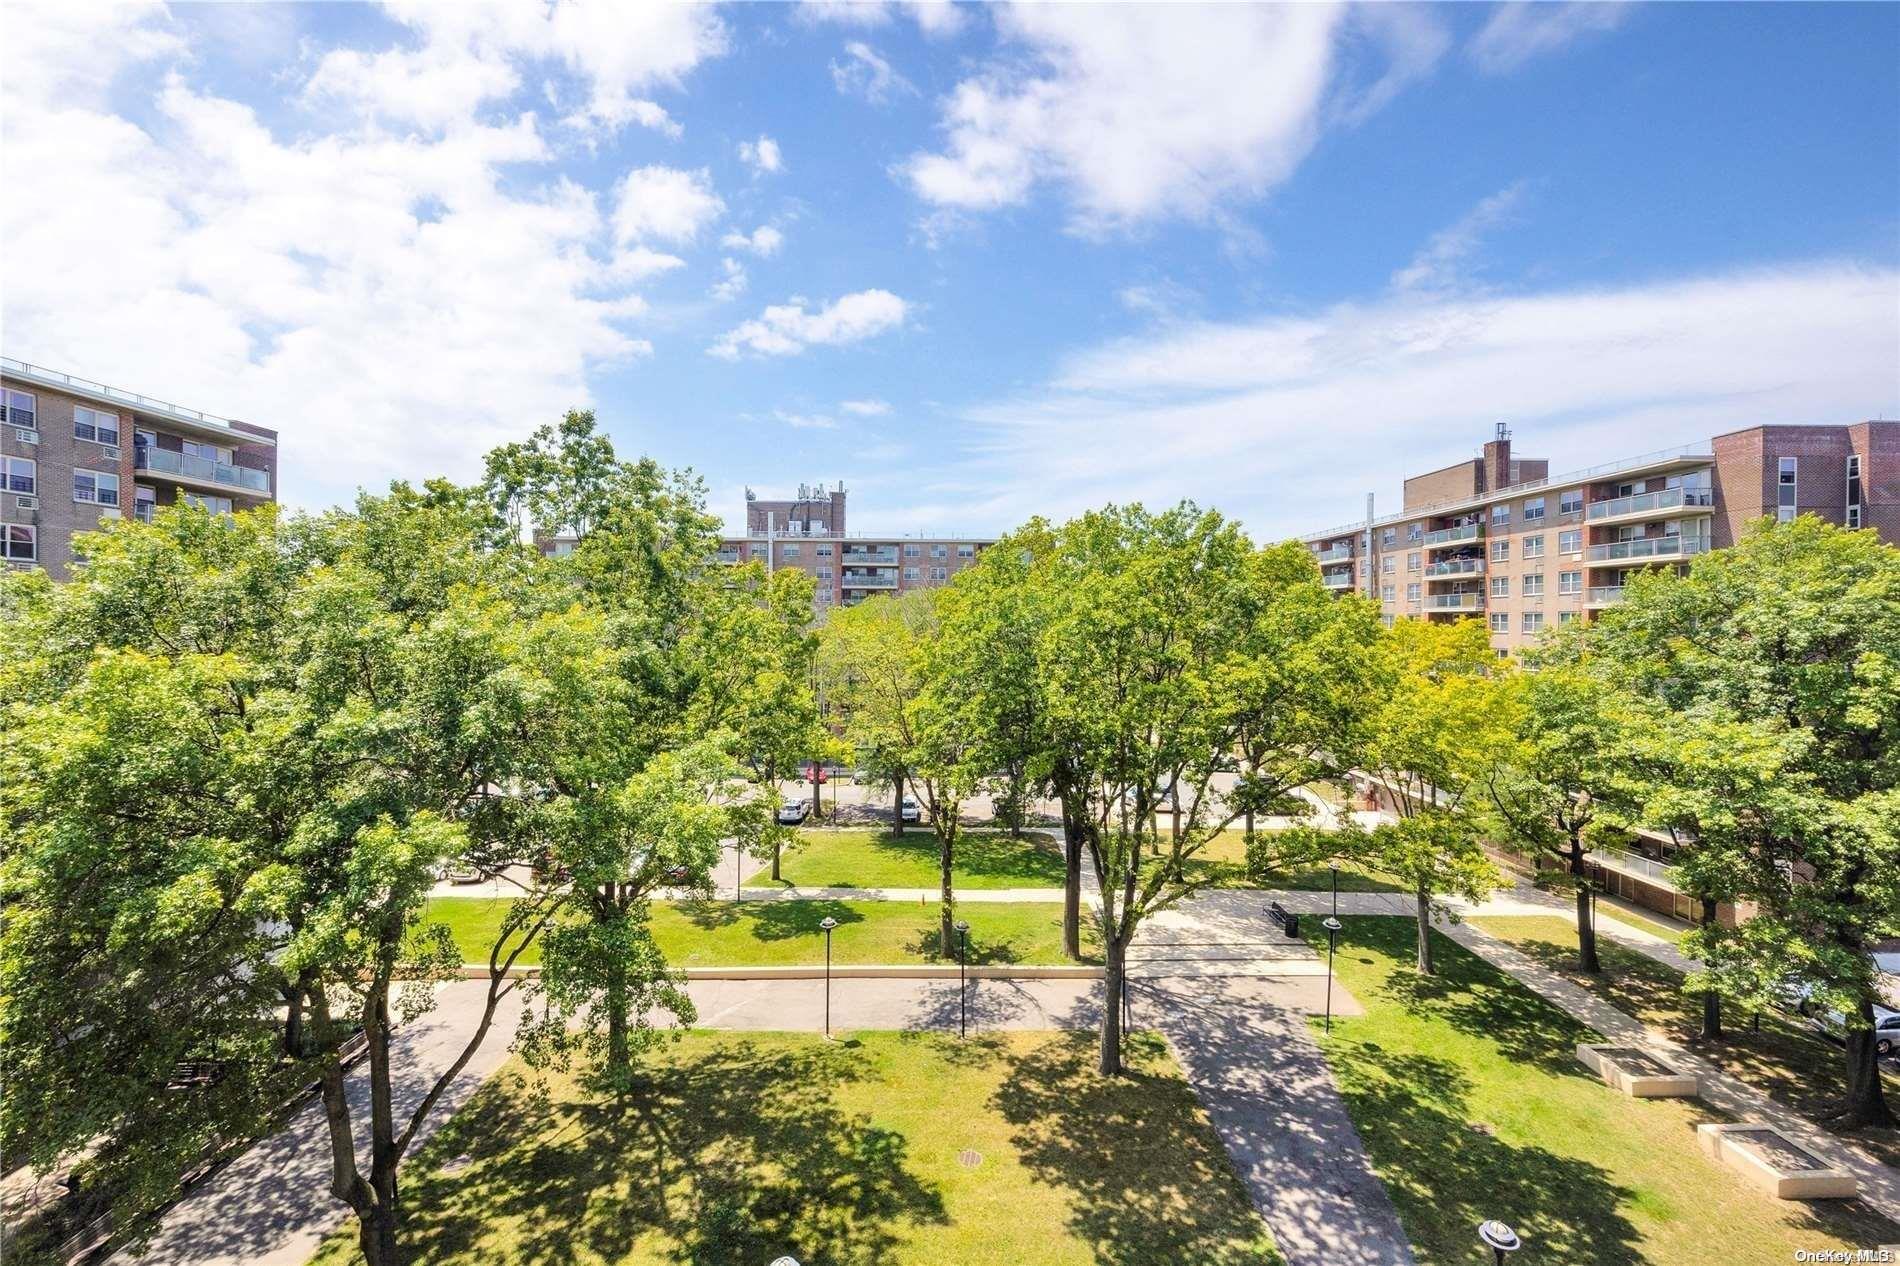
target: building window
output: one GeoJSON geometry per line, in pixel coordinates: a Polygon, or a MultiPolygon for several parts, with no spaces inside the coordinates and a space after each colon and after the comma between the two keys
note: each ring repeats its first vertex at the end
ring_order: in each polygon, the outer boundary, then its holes
{"type": "Polygon", "coordinates": [[[1495,562],[1508,561],[1510,557],[1510,542],[1507,538],[1492,541],[1491,548],[1491,560],[1495,562]]]}
{"type": "Polygon", "coordinates": [[[931,547],[931,557],[936,558],[946,558],[948,554],[947,546],[940,544],[936,544],[931,547]]]}
{"type": "Polygon", "coordinates": [[[1420,522],[1409,525],[1407,539],[1411,542],[1416,542],[1421,540],[1424,534],[1423,526],[1420,522]]]}
{"type": "Polygon", "coordinates": [[[1544,538],[1542,534],[1526,536],[1523,542],[1524,547],[1523,556],[1528,559],[1542,557],[1544,552],[1544,538]]]}
{"type": "Polygon", "coordinates": [[[1490,597],[1495,599],[1502,598],[1508,598],[1510,593],[1510,578],[1506,576],[1495,576],[1490,578],[1490,597]]]}
{"type": "Polygon", "coordinates": [[[33,495],[36,491],[36,462],[32,459],[13,457],[0,458],[0,474],[4,474],[4,485],[8,492],[24,495],[33,495]]]}
{"type": "Polygon", "coordinates": [[[1495,634],[1509,634],[1509,613],[1495,612],[1490,614],[1488,618],[1490,631],[1495,634]]]}
{"type": "Polygon", "coordinates": [[[782,558],[787,561],[800,559],[801,549],[797,543],[787,543],[782,548],[782,558]]]}
{"type": "Polygon", "coordinates": [[[912,566],[903,567],[903,579],[906,581],[915,581],[919,579],[920,572],[918,567],[912,566]]]}
{"type": "Polygon", "coordinates": [[[1382,570],[1384,574],[1390,575],[1395,572],[1396,559],[1388,555],[1383,558],[1382,570]]]}
{"type": "Polygon", "coordinates": [[[1582,590],[1582,572],[1577,570],[1559,572],[1559,594],[1579,594],[1582,590]]]}
{"type": "Polygon", "coordinates": [[[1492,505],[1490,515],[1492,527],[1508,525],[1511,519],[1511,508],[1508,504],[1501,503],[1492,505]]]}
{"type": "Polygon", "coordinates": [[[1582,552],[1582,529],[1570,529],[1559,532],[1559,552],[1563,554],[1575,554],[1582,552]]]}
{"type": "MultiPolygon", "coordinates": [[[[231,514],[234,508],[232,499],[227,497],[186,492],[182,495],[188,504],[215,514],[231,514]]],[[[137,494],[135,485],[135,502],[137,494]]],[[[570,543],[569,552],[573,549],[570,543]]]]}
{"type": "Polygon", "coordinates": [[[75,438],[115,446],[119,443],[118,418],[116,414],[107,413],[84,407],[74,407],[75,438]]]}
{"type": "Polygon", "coordinates": [[[904,545],[904,555],[907,557],[919,557],[921,552],[921,547],[914,543],[904,545]]]}
{"type": "Polygon", "coordinates": [[[6,422],[13,426],[30,430],[37,430],[35,397],[29,393],[7,390],[4,394],[6,422]]]}
{"type": "Polygon", "coordinates": [[[1540,497],[1526,500],[1524,504],[1523,518],[1526,523],[1540,521],[1545,517],[1546,507],[1546,498],[1540,497]]]}
{"type": "Polygon", "coordinates": [[[817,557],[831,557],[833,554],[833,546],[829,544],[821,544],[815,545],[815,553],[817,557]]]}
{"type": "Polygon", "coordinates": [[[1526,575],[1522,579],[1521,590],[1524,597],[1530,598],[1534,597],[1541,598],[1544,593],[1544,575],[1540,572],[1526,575]]]}
{"type": "Polygon", "coordinates": [[[1388,527],[1383,530],[1381,539],[1384,546],[1389,548],[1396,544],[1397,536],[1397,530],[1393,527],[1388,527]]]}
{"type": "Polygon", "coordinates": [[[812,534],[823,534],[827,529],[827,524],[822,521],[810,521],[807,525],[808,532],[812,534]]]}
{"type": "Polygon", "coordinates": [[[1395,598],[1395,586],[1391,584],[1385,584],[1381,590],[1381,597],[1384,602],[1393,602],[1395,598]]]}
{"type": "Polygon", "coordinates": [[[1560,625],[1569,623],[1573,621],[1577,618],[1579,613],[1573,610],[1563,610],[1558,613],[1558,622],[1560,625]]]}
{"type": "Polygon", "coordinates": [[[1522,632],[1528,634],[1538,633],[1543,629],[1544,617],[1543,612],[1523,612],[1522,617],[1522,632]]]}
{"type": "Polygon", "coordinates": [[[1846,526],[1850,528],[1860,528],[1862,519],[1862,498],[1861,457],[1857,453],[1848,456],[1846,495],[1846,526]]]}
{"type": "Polygon", "coordinates": [[[74,474],[74,500],[78,502],[96,503],[102,505],[116,505],[118,501],[118,475],[81,469],[75,469],[74,474]]]}
{"type": "Polygon", "coordinates": [[[959,544],[957,547],[957,554],[959,558],[973,558],[975,551],[974,544],[959,544]]]}
{"type": "MultiPolygon", "coordinates": [[[[157,506],[155,489],[144,485],[135,485],[134,494],[134,517],[143,522],[152,523],[157,506]]],[[[554,556],[559,557],[572,553],[573,542],[557,542],[554,548],[554,556]]]]}
{"type": "Polygon", "coordinates": [[[1559,512],[1561,516],[1581,515],[1583,508],[1583,493],[1581,489],[1565,490],[1559,494],[1559,512]]]}
{"type": "Polygon", "coordinates": [[[749,546],[749,551],[752,557],[757,558],[765,558],[768,554],[768,549],[766,545],[759,543],[754,543],[749,546]]]}
{"type": "Polygon", "coordinates": [[[1421,570],[1422,562],[1422,552],[1414,551],[1408,554],[1407,561],[1407,567],[1408,571],[1417,572],[1421,570]]]}
{"type": "Polygon", "coordinates": [[[1781,522],[1789,522],[1795,517],[1797,504],[1797,459],[1785,457],[1779,459],[1778,476],[1777,520],[1781,522]]]}
{"type": "Polygon", "coordinates": [[[819,580],[830,580],[833,576],[833,569],[829,566],[820,565],[816,570],[816,575],[819,580]]]}
{"type": "Polygon", "coordinates": [[[938,566],[930,568],[930,579],[933,581],[943,581],[947,579],[947,568],[938,566]]]}
{"type": "Polygon", "coordinates": [[[1415,604],[1420,601],[1421,593],[1421,586],[1419,582],[1412,582],[1407,585],[1406,595],[1408,602],[1415,604]]]}
{"type": "Polygon", "coordinates": [[[16,525],[10,524],[5,526],[4,547],[5,560],[11,562],[33,562],[37,560],[36,528],[28,525],[16,525]]]}

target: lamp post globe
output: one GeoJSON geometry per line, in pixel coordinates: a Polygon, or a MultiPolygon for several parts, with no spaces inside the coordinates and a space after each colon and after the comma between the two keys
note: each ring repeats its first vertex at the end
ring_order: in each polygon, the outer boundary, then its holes
{"type": "Polygon", "coordinates": [[[1483,1222],[1478,1229],[1478,1235],[1482,1243],[1493,1251],[1495,1266],[1502,1266],[1508,1253],[1517,1251],[1521,1246],[1520,1238],[1511,1227],[1494,1219],[1483,1222]]]}
{"type": "Polygon", "coordinates": [[[959,973],[959,1039],[967,1037],[967,939],[970,926],[968,922],[959,920],[953,926],[959,938],[958,951],[959,973]]]}
{"type": "Polygon", "coordinates": [[[784,1255],[774,1259],[768,1266],[801,1266],[797,1259],[788,1255],[784,1255]]]}

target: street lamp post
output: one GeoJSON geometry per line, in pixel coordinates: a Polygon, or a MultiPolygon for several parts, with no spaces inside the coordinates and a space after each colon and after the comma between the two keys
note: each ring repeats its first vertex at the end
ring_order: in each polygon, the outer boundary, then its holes
{"type": "Polygon", "coordinates": [[[1332,918],[1337,919],[1338,913],[1338,897],[1339,893],[1338,884],[1339,870],[1337,862],[1329,863],[1329,868],[1331,872],[1332,907],[1332,918]]]}
{"type": "Polygon", "coordinates": [[[1492,1250],[1494,1257],[1494,1266],[1503,1266],[1507,1253],[1518,1251],[1521,1246],[1520,1239],[1511,1227],[1497,1220],[1488,1220],[1479,1225],[1478,1234],[1481,1242],[1492,1250]]]}
{"type": "Polygon", "coordinates": [[[1336,946],[1336,936],[1343,926],[1337,918],[1330,916],[1322,923],[1328,933],[1328,960],[1325,1021],[1325,1031],[1330,1034],[1332,983],[1333,979],[1333,965],[1336,946]]]}
{"type": "Polygon", "coordinates": [[[958,921],[953,926],[959,937],[959,980],[960,1018],[959,1029],[960,1039],[967,1037],[967,944],[969,925],[967,921],[958,921]]]}
{"type": "Polygon", "coordinates": [[[825,982],[824,1005],[824,1036],[830,1039],[831,966],[832,960],[832,932],[839,923],[835,918],[828,916],[821,920],[820,926],[825,935],[825,982]]]}

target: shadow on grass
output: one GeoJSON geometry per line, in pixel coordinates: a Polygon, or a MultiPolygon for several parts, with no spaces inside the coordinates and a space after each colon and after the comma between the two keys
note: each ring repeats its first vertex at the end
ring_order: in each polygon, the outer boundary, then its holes
{"type": "Polygon", "coordinates": [[[1200,1118],[1198,1103],[1185,1081],[1153,1071],[1167,1059],[1164,1043],[1152,1032],[1131,1035],[1129,1075],[1106,1079],[1095,1073],[1096,1037],[1075,1032],[1019,1058],[997,1092],[996,1106],[1015,1129],[1012,1139],[1023,1164],[1039,1181],[1068,1192],[1069,1222],[1075,1234],[1094,1246],[1097,1262],[1110,1266],[1193,1262],[1202,1266],[1259,1266],[1280,1261],[1260,1219],[1234,1175],[1220,1143],[1200,1118]]]}
{"type": "MultiPolygon", "coordinates": [[[[810,846],[832,845],[832,849],[815,857],[800,857],[796,850],[787,855],[781,869],[794,877],[773,881],[761,875],[748,882],[751,886],[874,887],[936,887],[939,882],[939,847],[935,835],[928,829],[910,828],[899,838],[886,830],[839,835],[814,832],[803,839],[810,846]],[[853,873],[853,851],[861,851],[854,864],[881,869],[865,874],[853,873]],[[908,877],[907,882],[893,882],[892,872],[908,877]]],[[[961,884],[976,880],[994,881],[985,886],[1034,888],[1059,887],[1065,882],[1063,858],[1055,840],[1045,833],[1031,832],[1017,839],[1000,830],[962,834],[957,845],[953,879],[961,884]]]]}
{"type": "Polygon", "coordinates": [[[906,1225],[944,1222],[941,1192],[907,1170],[905,1138],[837,1105],[836,1089],[858,1075],[858,1058],[845,1046],[778,1049],[737,1040],[655,1069],[646,1092],[624,1111],[609,1104],[565,1099],[563,1082],[552,1098],[534,1094],[517,1075],[487,1084],[428,1147],[429,1168],[406,1187],[408,1253],[415,1262],[498,1262],[548,1266],[628,1259],[639,1249],[685,1263],[765,1262],[790,1251],[803,1261],[868,1266],[891,1256],[906,1225]],[[467,1167],[449,1174],[436,1167],[450,1157],[468,1157],[467,1167]]]}
{"type": "Polygon", "coordinates": [[[742,901],[681,902],[675,907],[683,919],[699,930],[718,930],[746,923],[754,940],[775,941],[823,935],[822,920],[830,916],[840,925],[861,922],[865,916],[846,902],[836,900],[802,899],[793,901],[762,900],[749,903],[742,901]]]}

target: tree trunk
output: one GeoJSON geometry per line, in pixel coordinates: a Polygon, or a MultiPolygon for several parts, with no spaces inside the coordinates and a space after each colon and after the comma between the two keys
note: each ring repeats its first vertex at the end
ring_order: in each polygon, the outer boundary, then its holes
{"type": "Polygon", "coordinates": [[[1182,832],[1182,827],[1180,807],[1180,794],[1177,780],[1170,785],[1171,822],[1171,843],[1178,848],[1182,832]]]}
{"type": "Polygon", "coordinates": [[[368,1266],[399,1266],[403,1259],[396,1235],[396,1221],[393,1208],[378,1203],[372,1205],[367,1212],[359,1215],[358,1228],[359,1248],[368,1266]]]}
{"type": "Polygon", "coordinates": [[[1593,894],[1587,875],[1586,854],[1581,837],[1580,828],[1571,827],[1568,856],[1570,871],[1578,886],[1577,913],[1580,958],[1582,969],[1591,973],[1599,973],[1601,969],[1597,950],[1593,894]]]}
{"type": "MultiPolygon", "coordinates": [[[[1721,1000],[1719,992],[1711,988],[1703,996],[1703,1017],[1701,1038],[1710,1041],[1720,1040],[1722,1033],[1721,1000]]],[[[1713,925],[1717,918],[1717,902],[1709,898],[1701,898],[1702,922],[1707,925],[1713,925]]]]}
{"type": "Polygon", "coordinates": [[[782,844],[775,840],[773,846],[771,866],[771,877],[773,881],[777,882],[782,880],[780,865],[782,844]]]}
{"type": "Polygon", "coordinates": [[[1416,891],[1416,969],[1419,974],[1431,975],[1435,972],[1430,934],[1430,891],[1421,884],[1416,891]]]}
{"type": "Polygon", "coordinates": [[[291,1059],[301,1058],[304,1053],[304,990],[300,984],[291,984],[283,989],[287,1010],[282,1039],[283,1054],[291,1059]]]}
{"type": "Polygon", "coordinates": [[[616,957],[609,967],[605,993],[608,1012],[608,1040],[606,1060],[606,1070],[610,1083],[617,1088],[625,1086],[631,1063],[628,1031],[627,975],[624,961],[616,957]]]}
{"type": "Polygon", "coordinates": [[[1858,1020],[1864,1027],[1849,1029],[1845,1036],[1845,1054],[1847,1062],[1847,1090],[1843,1113],[1838,1119],[1840,1124],[1849,1128],[1873,1126],[1892,1128],[1896,1123],[1896,1118],[1885,1098],[1875,1043],[1873,1008],[1870,1001],[1863,999],[1858,1006],[1858,1020]]]}
{"type": "Polygon", "coordinates": [[[893,823],[893,835],[901,837],[904,833],[905,827],[903,817],[904,779],[902,769],[896,772],[894,780],[893,801],[894,818],[893,823]]]}
{"type": "Polygon", "coordinates": [[[1121,1050],[1122,1031],[1121,1024],[1125,976],[1125,957],[1118,937],[1106,938],[1103,1003],[1104,1007],[1099,1050],[1099,1072],[1106,1076],[1119,1075],[1123,1069],[1121,1050]]]}
{"type": "Polygon", "coordinates": [[[822,792],[822,784],[820,780],[818,762],[814,760],[811,769],[812,803],[812,816],[815,821],[823,819],[822,792]]]}
{"type": "Polygon", "coordinates": [[[939,834],[940,851],[941,919],[940,945],[944,952],[944,957],[949,958],[959,950],[954,928],[955,918],[953,886],[953,867],[955,843],[954,833],[948,836],[939,834]]]}
{"type": "Polygon", "coordinates": [[[1079,960],[1081,956],[1079,935],[1080,913],[1082,843],[1079,830],[1065,802],[1063,812],[1063,842],[1065,869],[1063,915],[1063,932],[1065,952],[1070,959],[1079,960]]]}

